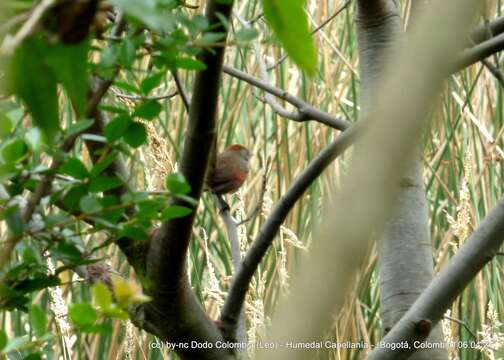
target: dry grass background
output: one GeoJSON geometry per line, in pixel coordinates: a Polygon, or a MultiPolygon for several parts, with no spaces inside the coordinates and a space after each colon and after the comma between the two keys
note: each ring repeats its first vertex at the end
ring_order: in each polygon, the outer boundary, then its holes
{"type": "MultiPolygon", "coordinates": [[[[500,84],[482,64],[478,64],[448,79],[424,142],[424,175],[430,212],[435,266],[440,270],[503,194],[503,98],[500,84]]],[[[235,218],[246,218],[260,202],[262,206],[257,216],[239,228],[243,251],[247,249],[273,205],[312,158],[339,133],[316,122],[298,123],[277,116],[263,100],[263,93],[237,79],[223,75],[219,113],[219,150],[231,143],[241,143],[253,151],[251,175],[239,193],[229,197],[235,218]],[[266,186],[263,197],[262,185],[264,175],[266,186]]],[[[351,155],[351,150],[329,167],[293,209],[256,275],[247,299],[247,313],[250,340],[263,339],[278,297],[288,296],[290,279],[295,275],[297,260],[309,251],[312,231],[320,217],[322,199],[328,199],[337,191],[351,155]]],[[[314,35],[318,44],[319,70],[315,78],[307,78],[288,59],[268,74],[270,83],[304,99],[311,105],[332,114],[356,121],[359,113],[359,82],[357,47],[352,4],[314,35]]],[[[211,317],[217,318],[232,275],[230,253],[224,227],[210,198],[204,195],[199,211],[190,248],[189,266],[191,282],[211,317]]],[[[458,320],[445,322],[445,334],[456,340],[471,340],[475,334],[480,340],[491,336],[504,343],[498,327],[504,307],[501,276],[504,256],[497,256],[478,276],[452,306],[451,317],[458,320]]],[[[164,110],[158,120],[148,123],[149,143],[135,152],[135,160],[128,164],[139,189],[161,190],[165,174],[175,170],[184,139],[187,115],[180,97],[162,100],[164,110]]],[[[149,350],[153,337],[132,327],[129,323],[113,322],[113,334],[107,337],[96,335],[75,335],[70,328],[47,352],[47,358],[90,359],[176,359],[168,350],[149,350]]],[[[336,318],[328,340],[376,343],[380,339],[379,296],[375,269],[376,251],[369,248],[369,259],[360,272],[345,307],[336,318]]],[[[245,46],[230,45],[225,62],[260,78],[259,64],[250,44],[245,46]]],[[[260,18],[253,25],[259,32],[258,45],[267,65],[273,64],[284,54],[260,18]]],[[[343,1],[309,0],[308,11],[313,29],[345,5],[343,1]]],[[[65,303],[90,300],[89,289],[85,283],[61,286],[60,314],[66,312],[65,303]]],[[[24,315],[6,313],[0,316],[7,331],[19,335],[26,331],[24,315]]],[[[320,359],[360,359],[366,354],[365,350],[340,349],[320,352],[320,359]]],[[[256,19],[261,12],[260,2],[239,0],[234,10],[244,19],[256,19]]],[[[103,250],[113,268],[130,278],[128,265],[115,246],[103,250]]],[[[139,82],[149,73],[150,57],[146,54],[135,65],[136,72],[122,73],[124,80],[139,82]]],[[[499,358],[497,353],[465,349],[451,355],[453,359],[499,358]]],[[[501,1],[487,1],[486,12],[489,18],[500,16],[502,7],[501,1]]],[[[164,83],[157,91],[158,95],[170,93],[176,89],[169,72],[164,83]]],[[[33,299],[46,307],[54,293],[41,292],[33,299]]],[[[104,100],[110,104],[122,102],[132,107],[132,101],[111,94],[104,100]]],[[[186,88],[191,92],[192,74],[180,73],[186,88]]],[[[408,17],[410,1],[402,1],[403,19],[408,17]]],[[[92,233],[83,240],[90,245],[98,241],[98,236],[92,233]]],[[[54,331],[65,325],[51,320],[54,331]]],[[[239,30],[242,25],[235,19],[232,30],[239,30]]]]}

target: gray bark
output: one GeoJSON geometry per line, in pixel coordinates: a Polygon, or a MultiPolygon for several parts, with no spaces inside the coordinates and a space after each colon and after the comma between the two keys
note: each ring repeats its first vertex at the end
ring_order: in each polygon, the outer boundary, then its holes
{"type": "MultiPolygon", "coordinates": [[[[402,180],[394,216],[389,221],[383,234],[379,249],[379,271],[381,298],[381,313],[384,330],[388,332],[401,318],[431,281],[434,274],[433,269],[432,250],[428,220],[428,215],[420,161],[417,156],[412,168],[408,169],[402,180]]],[[[425,349],[414,354],[410,359],[448,359],[448,355],[445,349],[425,349]]],[[[441,327],[437,326],[432,331],[427,341],[440,342],[444,340],[441,327]]]]}
{"type": "MultiPolygon", "coordinates": [[[[417,155],[409,166],[402,178],[395,211],[383,233],[379,248],[379,271],[381,298],[381,314],[383,327],[386,333],[399,320],[429,283],[433,276],[433,263],[426,202],[421,169],[421,159],[417,155]]],[[[364,114],[370,109],[388,57],[403,31],[403,26],[395,4],[392,0],[359,1],[357,22],[362,86],[362,110],[364,114]]],[[[448,359],[447,351],[440,349],[425,349],[414,354],[413,359],[422,360],[448,359]]],[[[434,342],[443,341],[443,335],[440,328],[436,327],[432,332],[428,340],[434,342]]]]}

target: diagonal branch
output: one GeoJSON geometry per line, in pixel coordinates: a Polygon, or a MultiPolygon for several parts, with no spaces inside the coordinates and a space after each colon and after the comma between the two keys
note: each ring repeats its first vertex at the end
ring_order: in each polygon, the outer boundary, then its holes
{"type": "Polygon", "coordinates": [[[338,130],[343,130],[349,127],[350,123],[346,120],[335,117],[316,108],[308,104],[301,99],[281,89],[271,85],[266,82],[237,69],[227,65],[223,65],[223,72],[234,77],[244,81],[266,92],[286,101],[298,109],[298,112],[290,115],[289,119],[299,122],[309,121],[312,120],[326,125],[338,130]]]}
{"type": "Polygon", "coordinates": [[[500,51],[504,50],[504,33],[502,33],[478,44],[473,47],[462,52],[457,61],[456,66],[454,72],[459,71],[500,51]]]}
{"type": "MultiPolygon", "coordinates": [[[[442,317],[444,313],[455,299],[478,273],[497,253],[504,240],[504,199],[501,200],[438,275],[422,293],[409,310],[385,337],[383,341],[389,343],[400,343],[407,340],[411,345],[416,341],[422,342],[429,335],[430,331],[442,317]]],[[[409,349],[398,349],[394,351],[381,347],[374,350],[369,357],[368,360],[385,359],[404,359],[415,350],[413,346],[409,349]]]]}
{"type": "Polygon", "coordinates": [[[297,201],[308,188],[332,162],[335,158],[344,152],[355,140],[358,135],[359,137],[367,122],[359,122],[341,134],[318,155],[301,173],[296,180],[278,202],[273,209],[247,253],[242,263],[240,270],[234,278],[224,305],[221,317],[221,321],[225,337],[233,337],[235,333],[241,309],[245,300],[246,293],[253,275],[276,235],[281,225],[297,201]]]}
{"type": "Polygon", "coordinates": [[[493,36],[499,35],[504,32],[504,16],[501,16],[479,26],[471,32],[470,36],[473,42],[477,44],[489,40],[493,36]]]}

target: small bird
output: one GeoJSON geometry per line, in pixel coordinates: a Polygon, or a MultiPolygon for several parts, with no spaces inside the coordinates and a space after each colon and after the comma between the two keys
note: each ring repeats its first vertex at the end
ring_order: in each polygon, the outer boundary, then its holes
{"type": "Polygon", "coordinates": [[[207,186],[214,194],[219,195],[236,192],[244,182],[249,172],[249,162],[251,155],[248,149],[241,145],[237,144],[232,144],[226,148],[223,152],[218,155],[216,159],[215,166],[208,175],[207,186]]]}

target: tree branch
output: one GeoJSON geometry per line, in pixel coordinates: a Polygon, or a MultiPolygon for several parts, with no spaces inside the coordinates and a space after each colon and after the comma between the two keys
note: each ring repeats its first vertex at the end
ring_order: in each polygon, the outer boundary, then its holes
{"type": "Polygon", "coordinates": [[[178,70],[172,70],[172,75],[174,79],[177,89],[178,93],[180,94],[185,108],[188,113],[189,113],[190,109],[190,99],[188,94],[182,83],[179,75],[177,71],[178,70]]]}
{"type": "MultiPolygon", "coordinates": [[[[176,219],[163,223],[152,240],[147,258],[148,283],[145,289],[154,299],[143,307],[145,319],[153,328],[161,339],[179,342],[206,341],[214,343],[223,339],[219,330],[203,311],[188,281],[187,275],[186,260],[196,209],[186,217],[176,219]]],[[[189,121],[180,168],[191,188],[190,196],[198,201],[201,194],[210,152],[215,136],[219,88],[225,48],[219,47],[212,50],[204,50],[199,59],[206,64],[206,69],[196,73],[193,93],[190,106],[189,121]]],[[[227,34],[227,29],[219,18],[229,19],[232,8],[232,3],[215,0],[207,1],[206,16],[212,30],[227,34]]],[[[184,359],[224,359],[233,357],[231,350],[214,349],[177,349],[178,354],[184,359]]],[[[175,200],[174,203],[179,204],[182,200],[175,200]]]]}
{"type": "Polygon", "coordinates": [[[478,44],[473,47],[462,52],[457,61],[455,67],[454,72],[457,72],[496,53],[504,49],[504,33],[502,33],[478,44]]]}
{"type": "Polygon", "coordinates": [[[337,137],[334,141],[321,151],[319,155],[314,159],[310,163],[301,173],[296,180],[278,202],[275,206],[262,227],[247,253],[242,263],[240,270],[234,278],[224,305],[221,316],[221,321],[225,337],[233,337],[236,331],[236,328],[239,317],[251,279],[261,261],[275,237],[281,225],[297,201],[313,182],[323,171],[339,155],[349,147],[362,132],[367,123],[362,121],[357,123],[337,137]]]}
{"type": "Polygon", "coordinates": [[[478,27],[471,32],[471,38],[473,42],[477,44],[489,40],[493,36],[499,35],[504,32],[504,16],[496,18],[489,22],[484,24],[479,25],[478,27]]]}
{"type": "Polygon", "coordinates": [[[271,85],[266,82],[237,69],[227,65],[223,65],[223,71],[227,74],[244,81],[277,97],[286,101],[298,109],[298,113],[295,115],[289,115],[289,119],[299,122],[301,122],[313,120],[331,127],[338,130],[344,130],[349,127],[350,123],[346,120],[339,118],[337,118],[327,113],[321,111],[308,104],[299,98],[286,92],[286,91],[271,85]]]}
{"type": "MultiPolygon", "coordinates": [[[[429,334],[434,325],[442,318],[444,313],[455,299],[478,273],[497,253],[504,240],[504,199],[501,200],[443,269],[438,275],[422,293],[407,312],[385,337],[383,341],[387,343],[399,343],[406,340],[410,345],[417,341],[423,341],[429,334]]],[[[405,359],[415,351],[414,347],[407,349],[398,349],[394,351],[381,347],[374,350],[368,358],[369,360],[386,359],[405,359]]]]}
{"type": "MultiPolygon", "coordinates": [[[[241,259],[240,244],[238,234],[238,225],[230,214],[230,207],[222,197],[218,195],[214,195],[215,202],[219,210],[220,215],[226,227],[230,245],[233,270],[233,275],[236,275],[239,271],[241,267],[241,259]]],[[[240,343],[246,343],[247,337],[245,318],[245,310],[243,307],[238,320],[236,339],[230,339],[228,340],[236,341],[240,343]]]]}

